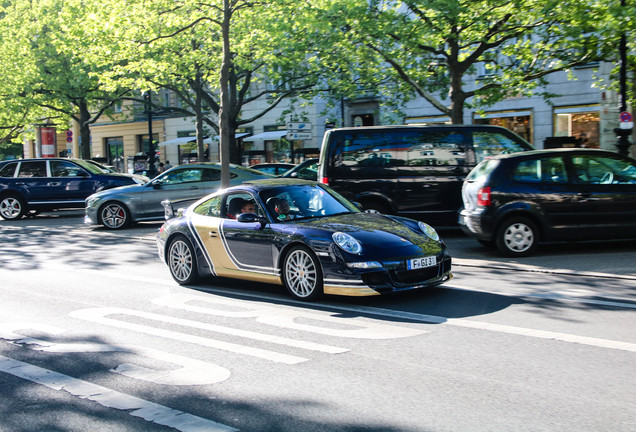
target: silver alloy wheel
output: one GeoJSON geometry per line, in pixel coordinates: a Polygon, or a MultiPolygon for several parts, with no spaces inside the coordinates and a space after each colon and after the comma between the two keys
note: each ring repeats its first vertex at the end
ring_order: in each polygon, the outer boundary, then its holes
{"type": "Polygon", "coordinates": [[[321,284],[319,270],[312,256],[303,248],[297,248],[290,252],[285,261],[284,274],[286,285],[291,294],[300,299],[307,299],[315,297],[321,293],[319,292],[321,284]]]}
{"type": "Polygon", "coordinates": [[[504,241],[507,248],[511,251],[517,253],[523,253],[530,249],[535,244],[535,235],[533,229],[529,226],[521,222],[515,222],[507,227],[504,234],[504,241]]]}
{"type": "Polygon", "coordinates": [[[192,250],[189,245],[183,239],[175,239],[170,245],[168,255],[168,263],[172,276],[180,283],[190,283],[193,278],[194,267],[192,250]]]}
{"type": "Polygon", "coordinates": [[[24,213],[24,209],[21,201],[14,197],[5,197],[0,203],[0,214],[4,220],[8,220],[19,219],[22,215],[24,213]]]}
{"type": "Polygon", "coordinates": [[[113,229],[119,229],[124,227],[128,224],[129,220],[128,213],[127,209],[123,205],[116,203],[110,203],[102,208],[101,213],[101,220],[103,224],[106,228],[113,229]]]}

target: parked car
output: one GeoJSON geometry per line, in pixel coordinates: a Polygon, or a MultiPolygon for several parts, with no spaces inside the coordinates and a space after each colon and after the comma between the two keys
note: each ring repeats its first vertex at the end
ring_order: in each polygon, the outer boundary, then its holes
{"type": "Polygon", "coordinates": [[[475,165],[487,157],[502,153],[510,153],[534,149],[531,145],[509,130],[500,127],[484,125],[442,125],[438,126],[385,126],[349,128],[328,130],[324,135],[318,168],[318,181],[328,185],[349,199],[360,203],[364,211],[401,215],[435,224],[456,224],[461,204],[461,186],[465,177],[475,165]]]}
{"type": "Polygon", "coordinates": [[[82,208],[87,197],[95,192],[125,185],[143,184],[147,182],[147,178],[135,175],[114,173],[107,173],[96,166],[84,160],[61,158],[35,158],[0,162],[0,215],[3,219],[10,220],[19,219],[29,212],[49,211],[58,209],[77,208],[82,208]]]}
{"type": "Polygon", "coordinates": [[[317,181],[318,159],[316,158],[311,158],[295,166],[283,174],[282,177],[289,178],[295,178],[300,179],[317,181]]]}
{"type": "Polygon", "coordinates": [[[524,256],[532,254],[539,242],[636,238],[636,160],[608,151],[585,149],[555,149],[496,156],[482,162],[469,174],[464,183],[462,193],[464,207],[460,214],[460,225],[465,233],[487,245],[494,245],[506,256],[524,256]]]}
{"type": "Polygon", "coordinates": [[[296,165],[289,163],[262,163],[260,164],[256,164],[249,167],[251,168],[271,175],[278,176],[283,174],[296,165]]]}
{"type": "MultiPolygon", "coordinates": [[[[220,188],[221,184],[221,165],[217,163],[197,163],[177,166],[159,175],[146,184],[113,189],[93,194],[86,199],[85,208],[85,223],[100,225],[110,229],[122,229],[137,221],[160,220],[164,218],[164,210],[161,201],[169,199],[190,199],[194,201],[220,188]]],[[[248,180],[273,178],[269,175],[252,169],[230,164],[230,181],[232,185],[241,183],[248,180]]]]}
{"type": "Polygon", "coordinates": [[[451,278],[451,258],[436,231],[427,224],[401,217],[362,213],[357,207],[327,187],[315,182],[282,178],[248,182],[210,195],[189,207],[181,216],[166,220],[157,237],[160,257],[168,266],[174,279],[180,284],[192,284],[207,276],[228,277],[284,285],[291,296],[301,300],[313,300],[324,294],[368,296],[436,286],[451,278]],[[236,201],[252,203],[255,212],[234,214],[236,201]]]}

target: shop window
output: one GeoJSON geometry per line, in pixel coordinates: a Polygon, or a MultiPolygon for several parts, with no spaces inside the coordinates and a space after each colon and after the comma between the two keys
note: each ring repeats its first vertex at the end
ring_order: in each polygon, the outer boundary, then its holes
{"type": "Polygon", "coordinates": [[[596,148],[600,148],[600,115],[598,111],[591,111],[587,112],[559,112],[555,114],[554,128],[556,137],[572,137],[575,142],[577,147],[596,148]]]}
{"type": "Polygon", "coordinates": [[[500,126],[510,130],[514,132],[529,142],[532,142],[532,138],[531,115],[521,115],[519,116],[508,116],[484,118],[476,118],[474,121],[475,124],[482,124],[500,126]]]}

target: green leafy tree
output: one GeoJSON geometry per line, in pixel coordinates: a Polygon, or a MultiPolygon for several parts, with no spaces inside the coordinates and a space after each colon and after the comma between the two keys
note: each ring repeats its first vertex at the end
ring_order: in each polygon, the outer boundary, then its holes
{"type": "MultiPolygon", "coordinates": [[[[599,27],[610,18],[608,3],[592,0],[374,0],[350,0],[344,9],[341,1],[326,1],[324,9],[334,29],[339,31],[341,40],[337,45],[340,56],[355,64],[354,82],[389,97],[398,105],[418,94],[442,113],[448,115],[453,123],[462,123],[465,107],[484,107],[510,96],[526,95],[539,91],[547,75],[601,59],[608,41],[603,39],[599,27]]],[[[356,89],[347,84],[343,91],[355,95],[356,89]]]]}
{"type": "Polygon", "coordinates": [[[284,100],[298,95],[314,86],[318,78],[314,64],[306,59],[315,42],[301,32],[309,5],[288,0],[261,1],[245,0],[216,0],[205,2],[190,0],[165,1],[157,0],[131,5],[122,0],[112,0],[109,11],[116,10],[121,18],[109,28],[120,36],[115,55],[119,56],[120,66],[109,73],[113,82],[119,82],[126,77],[137,87],[166,88],[177,94],[183,104],[176,111],[195,117],[200,159],[203,154],[203,128],[218,131],[220,138],[220,157],[223,168],[223,185],[229,185],[229,162],[240,162],[234,135],[238,127],[255,121],[278,106],[284,100]],[[260,109],[253,108],[258,100],[260,109]],[[281,21],[281,15],[289,18],[281,21]],[[250,116],[243,115],[249,109],[250,116]]]}
{"type": "MultiPolygon", "coordinates": [[[[82,158],[90,159],[90,125],[106,112],[129,90],[125,88],[117,88],[112,91],[105,91],[99,75],[114,67],[109,56],[97,49],[101,45],[91,37],[91,29],[85,25],[88,16],[95,13],[98,2],[87,2],[79,0],[18,0],[5,3],[0,12],[3,16],[2,28],[9,33],[2,40],[9,45],[13,56],[9,74],[14,80],[15,89],[12,98],[23,106],[38,107],[34,112],[41,116],[40,121],[54,121],[60,124],[68,124],[71,118],[78,122],[80,129],[82,158]]],[[[33,112],[30,116],[33,121],[33,112]]]]}

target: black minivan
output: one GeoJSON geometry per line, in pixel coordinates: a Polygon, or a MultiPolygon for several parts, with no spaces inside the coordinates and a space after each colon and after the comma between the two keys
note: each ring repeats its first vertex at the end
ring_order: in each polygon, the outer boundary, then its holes
{"type": "Polygon", "coordinates": [[[364,211],[400,215],[427,222],[434,225],[456,225],[462,204],[461,193],[462,183],[469,172],[480,162],[489,156],[531,150],[532,146],[516,134],[502,127],[486,125],[450,125],[428,126],[399,125],[346,128],[328,130],[323,139],[318,170],[318,181],[326,184],[352,201],[358,202],[364,211]]]}

